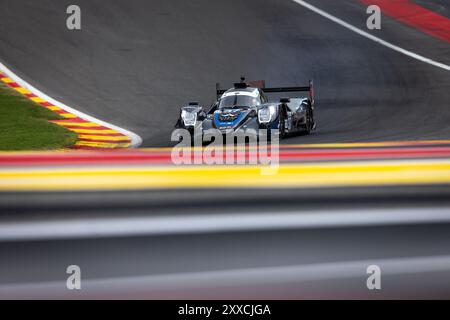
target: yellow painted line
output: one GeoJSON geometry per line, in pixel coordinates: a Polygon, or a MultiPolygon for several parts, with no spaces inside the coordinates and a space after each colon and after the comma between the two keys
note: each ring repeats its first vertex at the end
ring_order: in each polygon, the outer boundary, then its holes
{"type": "Polygon", "coordinates": [[[57,125],[66,126],[71,126],[88,127],[98,127],[102,125],[100,125],[95,123],[89,122],[60,122],[57,121],[53,122],[59,124],[57,125]]]}
{"type": "Polygon", "coordinates": [[[47,109],[54,111],[63,110],[59,107],[55,106],[46,106],[47,109]]]}
{"type": "MultiPolygon", "coordinates": [[[[147,152],[170,152],[174,149],[171,147],[151,147],[147,148],[141,148],[137,149],[138,151],[147,152]]],[[[193,147],[192,146],[191,151],[201,151],[205,149],[201,147],[200,147],[193,147]]],[[[175,144],[174,145],[175,147],[175,144]]]]}
{"type": "MultiPolygon", "coordinates": [[[[118,131],[110,129],[90,129],[83,129],[69,128],[69,130],[79,133],[94,134],[116,134],[121,132],[118,132],[118,131]]],[[[110,140],[109,138],[108,140],[110,140]]]]}
{"type": "Polygon", "coordinates": [[[61,190],[95,190],[99,189],[112,190],[136,189],[171,188],[269,188],[306,188],[364,186],[450,184],[450,161],[440,160],[433,161],[404,161],[310,164],[291,164],[281,165],[275,175],[262,175],[261,166],[182,166],[91,168],[8,169],[0,170],[0,190],[8,191],[15,190],[33,190],[38,191],[61,190]]]}
{"type": "Polygon", "coordinates": [[[90,135],[84,135],[82,134],[78,136],[80,137],[78,138],[83,139],[101,140],[108,141],[128,141],[130,140],[129,137],[125,136],[108,136],[90,135]]]}
{"type": "Polygon", "coordinates": [[[40,103],[45,102],[47,101],[39,97],[32,97],[30,98],[29,99],[37,103],[40,103]]]}
{"type": "MultiPolygon", "coordinates": [[[[149,152],[163,152],[167,151],[169,152],[173,151],[173,147],[151,147],[147,148],[141,148],[137,149],[140,151],[149,152]]],[[[194,152],[194,151],[197,152],[204,151],[206,147],[185,147],[187,148],[194,152]]],[[[246,150],[247,147],[241,146],[234,146],[235,150],[246,150]]],[[[258,150],[258,147],[251,147],[250,150],[258,150]]],[[[270,146],[268,146],[268,150],[270,151],[270,146]]],[[[226,146],[224,144],[224,152],[226,146]]],[[[177,144],[174,141],[174,146],[177,144]]],[[[181,149],[184,147],[178,147],[181,149]]]]}
{"type": "Polygon", "coordinates": [[[30,94],[32,93],[28,90],[24,88],[20,87],[16,88],[13,89],[20,93],[24,95],[29,94],[30,94]]]}
{"type": "Polygon", "coordinates": [[[45,155],[57,154],[61,151],[63,150],[67,151],[67,149],[54,149],[56,150],[34,151],[29,151],[31,150],[25,151],[0,151],[0,156],[2,156],[7,155],[5,156],[12,155],[34,155],[32,156],[41,155],[45,155]]]}
{"type": "Polygon", "coordinates": [[[123,143],[111,143],[101,142],[81,141],[77,141],[75,144],[75,145],[80,146],[84,146],[100,148],[117,148],[121,147],[122,148],[127,147],[131,144],[129,142],[123,143]]]}
{"type": "MultiPolygon", "coordinates": [[[[371,147],[378,147],[401,146],[416,146],[433,145],[450,144],[450,140],[423,140],[421,141],[399,141],[377,142],[361,142],[339,143],[329,143],[307,144],[281,144],[280,149],[297,149],[320,148],[348,148],[371,147]]],[[[164,151],[172,151],[172,147],[156,147],[154,148],[141,148],[138,150],[145,151],[153,151],[157,152],[164,151]]],[[[194,147],[190,150],[195,151],[201,151],[205,148],[199,147],[194,147]]],[[[236,150],[240,150],[244,149],[244,147],[236,146],[236,150]]]]}
{"type": "Polygon", "coordinates": [[[361,142],[339,143],[330,143],[308,144],[288,144],[280,146],[283,148],[341,148],[364,147],[377,147],[400,146],[418,146],[422,145],[445,144],[450,144],[450,140],[423,140],[421,141],[397,141],[375,142],[361,142]]]}
{"type": "Polygon", "coordinates": [[[3,82],[8,84],[9,83],[14,83],[15,81],[8,77],[3,77],[5,78],[1,78],[1,79],[3,82]]]}
{"type": "Polygon", "coordinates": [[[61,116],[65,118],[69,118],[67,119],[73,118],[77,118],[77,116],[69,113],[61,113],[63,114],[58,114],[61,116]]]}

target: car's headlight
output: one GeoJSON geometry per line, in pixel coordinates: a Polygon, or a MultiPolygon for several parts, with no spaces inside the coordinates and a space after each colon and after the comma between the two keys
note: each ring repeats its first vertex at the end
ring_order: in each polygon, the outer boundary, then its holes
{"type": "Polygon", "coordinates": [[[268,106],[270,107],[263,108],[258,111],[258,119],[260,123],[268,123],[272,121],[275,118],[276,110],[274,106],[268,106]]]}
{"type": "Polygon", "coordinates": [[[197,113],[195,112],[189,112],[185,110],[182,110],[181,115],[181,119],[182,117],[185,126],[194,126],[196,122],[197,118],[197,113]]]}

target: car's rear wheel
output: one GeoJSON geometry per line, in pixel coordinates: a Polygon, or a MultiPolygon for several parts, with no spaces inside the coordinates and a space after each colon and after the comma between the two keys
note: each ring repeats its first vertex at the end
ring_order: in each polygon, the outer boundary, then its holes
{"type": "Polygon", "coordinates": [[[312,116],[312,112],[311,110],[307,110],[306,114],[306,118],[305,129],[306,134],[310,134],[313,129],[314,125],[314,121],[312,116]]]}

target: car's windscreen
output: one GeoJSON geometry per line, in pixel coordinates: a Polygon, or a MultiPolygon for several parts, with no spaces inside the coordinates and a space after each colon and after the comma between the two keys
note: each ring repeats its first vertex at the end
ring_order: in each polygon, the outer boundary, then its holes
{"type": "Polygon", "coordinates": [[[260,103],[260,98],[244,95],[231,95],[225,97],[221,99],[219,105],[219,109],[241,108],[246,108],[259,105],[260,103]]]}

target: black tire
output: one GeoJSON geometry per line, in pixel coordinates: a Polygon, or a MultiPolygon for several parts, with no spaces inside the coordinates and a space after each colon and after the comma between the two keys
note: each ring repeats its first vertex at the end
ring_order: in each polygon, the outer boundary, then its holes
{"type": "Polygon", "coordinates": [[[284,139],[286,137],[285,126],[285,118],[283,109],[280,113],[278,121],[279,137],[280,139],[284,139]]]}
{"type": "Polygon", "coordinates": [[[312,116],[312,112],[309,108],[306,113],[306,117],[305,130],[306,134],[310,134],[313,129],[314,123],[314,121],[312,116]]]}

